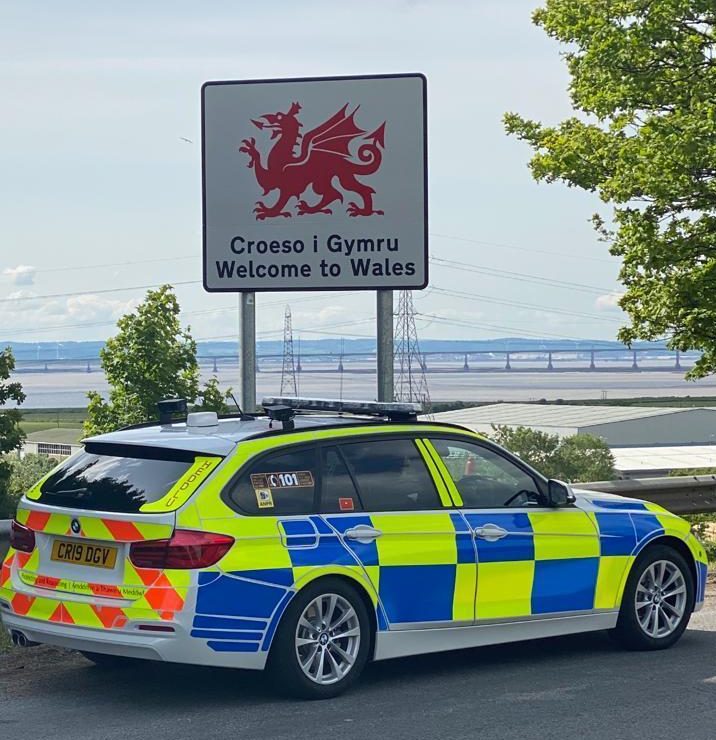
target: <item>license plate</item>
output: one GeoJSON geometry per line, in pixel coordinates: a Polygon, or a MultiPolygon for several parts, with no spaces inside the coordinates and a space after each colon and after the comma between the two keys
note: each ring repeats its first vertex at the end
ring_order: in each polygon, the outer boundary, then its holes
{"type": "Polygon", "coordinates": [[[51,559],[55,561],[108,569],[114,568],[117,558],[118,548],[111,546],[62,540],[55,540],[52,548],[51,559]]]}

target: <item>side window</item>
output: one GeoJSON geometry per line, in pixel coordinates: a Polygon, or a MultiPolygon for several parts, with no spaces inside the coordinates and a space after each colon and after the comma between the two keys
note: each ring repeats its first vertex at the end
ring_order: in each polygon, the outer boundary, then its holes
{"type": "Polygon", "coordinates": [[[267,455],[248,468],[232,486],[228,494],[231,501],[245,514],[274,516],[279,515],[306,514],[315,512],[314,499],[316,472],[316,448],[304,448],[296,451],[267,455]]]}
{"type": "Polygon", "coordinates": [[[380,440],[359,442],[342,445],[340,447],[355,479],[364,508],[368,511],[402,511],[436,509],[442,508],[435,486],[415,442],[409,439],[382,439],[380,440]]]}
{"type": "Polygon", "coordinates": [[[349,512],[362,510],[362,506],[350,473],[342,456],[337,447],[326,447],[321,450],[321,497],[320,512],[327,513],[349,512]]]}
{"type": "Polygon", "coordinates": [[[463,500],[464,508],[490,508],[536,506],[545,506],[546,502],[534,479],[509,459],[485,447],[467,442],[450,439],[430,439],[449,472],[452,479],[463,500]]]}

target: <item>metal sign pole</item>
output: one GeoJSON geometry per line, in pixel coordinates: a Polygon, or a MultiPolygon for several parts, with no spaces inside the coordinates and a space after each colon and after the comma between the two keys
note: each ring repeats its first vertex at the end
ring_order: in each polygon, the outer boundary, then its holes
{"type": "Polygon", "coordinates": [[[243,411],[250,413],[256,409],[256,337],[255,314],[255,292],[244,292],[240,294],[239,315],[239,353],[241,393],[241,406],[243,411]]]}
{"type": "Polygon", "coordinates": [[[383,402],[392,402],[394,398],[393,373],[394,369],[393,330],[393,290],[377,290],[377,299],[377,400],[383,402]]]}

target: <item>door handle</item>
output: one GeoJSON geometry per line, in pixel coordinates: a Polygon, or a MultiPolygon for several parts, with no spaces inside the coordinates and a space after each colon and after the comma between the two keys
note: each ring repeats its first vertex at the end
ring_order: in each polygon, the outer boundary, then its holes
{"type": "Polygon", "coordinates": [[[508,531],[497,525],[489,523],[483,526],[473,529],[473,536],[476,538],[480,538],[490,542],[496,541],[508,535],[508,531]]]}
{"type": "Polygon", "coordinates": [[[349,529],[344,532],[344,537],[351,540],[364,544],[369,544],[382,535],[382,531],[367,525],[358,525],[349,529]]]}

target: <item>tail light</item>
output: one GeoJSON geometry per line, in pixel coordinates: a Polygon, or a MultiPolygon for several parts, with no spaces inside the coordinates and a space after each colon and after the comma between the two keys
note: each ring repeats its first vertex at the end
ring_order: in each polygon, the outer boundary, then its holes
{"type": "Polygon", "coordinates": [[[27,553],[31,553],[35,548],[36,543],[35,538],[35,534],[33,530],[24,526],[15,520],[11,522],[10,543],[10,547],[16,550],[27,553]]]}
{"type": "Polygon", "coordinates": [[[150,540],[132,543],[130,550],[130,559],[133,565],[140,568],[167,569],[195,569],[208,567],[219,561],[228,551],[234,543],[234,538],[227,535],[189,530],[175,530],[171,538],[162,540],[150,540]]]}

